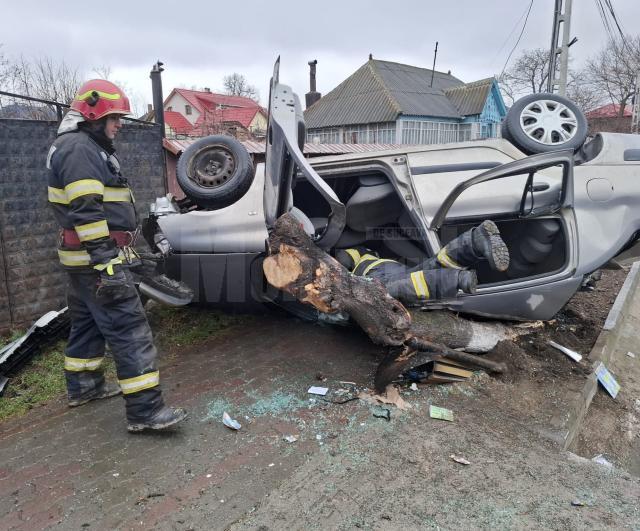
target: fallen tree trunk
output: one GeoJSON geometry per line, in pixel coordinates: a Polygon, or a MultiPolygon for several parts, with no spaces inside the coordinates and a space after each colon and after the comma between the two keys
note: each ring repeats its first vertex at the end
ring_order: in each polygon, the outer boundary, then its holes
{"type": "Polygon", "coordinates": [[[411,316],[404,306],[398,301],[392,298],[381,283],[372,279],[349,274],[342,265],[315,245],[293,216],[285,214],[276,221],[275,228],[269,239],[269,256],[264,260],[263,268],[268,282],[275,287],[293,295],[302,302],[310,304],[322,312],[332,313],[340,311],[347,312],[369,336],[375,343],[385,345],[402,345],[408,336],[411,323],[411,316]]]}
{"type": "Polygon", "coordinates": [[[383,390],[389,382],[406,370],[433,359],[444,356],[495,372],[502,372],[507,369],[501,364],[497,364],[470,354],[452,350],[457,347],[477,351],[488,351],[509,334],[503,325],[496,326],[468,321],[445,312],[410,312],[398,301],[390,296],[381,282],[375,279],[350,274],[342,265],[315,245],[293,216],[286,214],[278,219],[269,238],[269,255],[264,262],[263,267],[268,283],[294,296],[300,301],[308,304],[325,313],[347,312],[375,343],[392,348],[378,369],[375,382],[377,391],[383,390]]]}
{"type": "Polygon", "coordinates": [[[443,343],[453,349],[462,349],[468,352],[479,353],[489,352],[501,341],[514,339],[526,331],[521,331],[497,322],[479,322],[463,318],[449,311],[432,311],[410,310],[412,320],[411,335],[420,338],[425,338],[432,342],[443,343]]]}

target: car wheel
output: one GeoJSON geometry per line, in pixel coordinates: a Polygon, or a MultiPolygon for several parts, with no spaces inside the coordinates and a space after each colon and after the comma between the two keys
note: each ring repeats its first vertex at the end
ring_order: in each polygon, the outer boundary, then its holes
{"type": "Polygon", "coordinates": [[[511,143],[513,143],[514,142],[512,137],[508,129],[507,123],[505,118],[502,123],[501,126],[501,137],[505,139],[511,143]]]}
{"type": "Polygon", "coordinates": [[[215,135],[198,140],[185,149],[178,161],[177,168],[177,180],[184,193],[201,208],[212,209],[221,209],[234,203],[246,193],[252,184],[254,176],[254,170],[251,156],[241,143],[232,137],[215,135]]]}
{"type": "Polygon", "coordinates": [[[517,147],[528,154],[533,154],[566,149],[578,150],[584,142],[587,136],[588,129],[585,117],[581,110],[572,102],[566,98],[555,94],[541,93],[524,97],[515,102],[508,112],[502,129],[503,135],[517,147]]]}

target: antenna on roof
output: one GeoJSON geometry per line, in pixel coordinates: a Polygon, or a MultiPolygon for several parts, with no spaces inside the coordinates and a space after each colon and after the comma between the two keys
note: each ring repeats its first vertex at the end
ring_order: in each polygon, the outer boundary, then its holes
{"type": "Polygon", "coordinates": [[[434,86],[433,85],[434,76],[436,61],[437,54],[438,48],[438,41],[436,41],[436,45],[435,46],[433,64],[432,73],[430,87],[434,86]]]}
{"type": "Polygon", "coordinates": [[[371,52],[369,55],[369,60],[373,60],[373,55],[371,52]]]}

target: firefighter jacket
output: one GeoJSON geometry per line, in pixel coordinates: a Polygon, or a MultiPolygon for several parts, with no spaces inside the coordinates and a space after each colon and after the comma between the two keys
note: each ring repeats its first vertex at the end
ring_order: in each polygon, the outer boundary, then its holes
{"type": "Polygon", "coordinates": [[[119,256],[120,251],[114,239],[109,236],[116,231],[136,231],[137,217],[132,193],[125,178],[121,176],[118,160],[113,154],[109,154],[82,130],[59,135],[51,147],[47,158],[48,180],[48,200],[54,212],[55,218],[66,234],[58,251],[61,263],[67,268],[75,269],[104,264],[119,256]],[[67,238],[70,231],[75,231],[73,238],[67,238]]]}

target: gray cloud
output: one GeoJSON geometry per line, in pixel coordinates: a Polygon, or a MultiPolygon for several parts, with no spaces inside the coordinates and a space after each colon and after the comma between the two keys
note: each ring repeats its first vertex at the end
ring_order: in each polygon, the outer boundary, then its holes
{"type": "MultiPolygon", "coordinates": [[[[326,93],[366,61],[369,53],[378,58],[430,67],[435,40],[440,41],[437,70],[450,70],[461,79],[469,81],[499,73],[519,31],[514,31],[509,41],[504,41],[528,6],[529,0],[461,0],[444,3],[431,0],[398,0],[394,2],[371,0],[326,0],[314,4],[288,0],[229,2],[186,1],[181,3],[143,0],[124,2],[118,0],[99,5],[80,1],[50,2],[23,0],[4,10],[0,39],[5,53],[30,57],[46,55],[80,67],[88,74],[93,66],[110,65],[115,76],[150,101],[149,69],[158,58],[166,63],[164,84],[166,92],[175,85],[221,87],[223,75],[236,71],[242,73],[258,88],[265,104],[272,65],[277,55],[282,55],[282,77],[301,95],[308,90],[307,60],[318,59],[318,89],[326,93]]],[[[579,36],[579,42],[570,50],[577,66],[606,42],[606,36],[594,2],[578,1],[574,2],[572,34],[579,36]]],[[[535,0],[527,27],[518,49],[549,46],[553,0],[535,0]]],[[[637,31],[636,21],[640,20],[640,3],[636,0],[615,0],[614,5],[627,31],[637,31]]]]}

